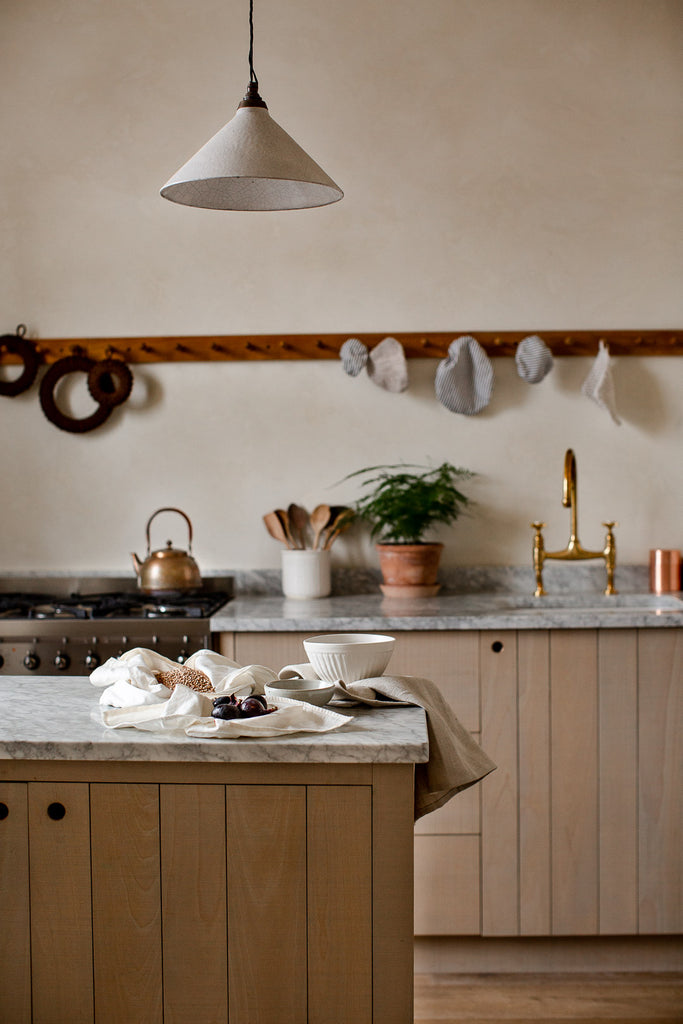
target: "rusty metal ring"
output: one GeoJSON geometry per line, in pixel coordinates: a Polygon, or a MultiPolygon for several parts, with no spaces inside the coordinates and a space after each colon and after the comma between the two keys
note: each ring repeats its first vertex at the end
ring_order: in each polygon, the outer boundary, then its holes
{"type": "Polygon", "coordinates": [[[71,417],[62,412],[57,406],[54,394],[56,386],[62,378],[70,373],[77,372],[89,373],[95,365],[95,361],[86,356],[74,355],[59,359],[49,367],[42,379],[40,386],[40,403],[46,417],[60,429],[73,433],[82,433],[95,429],[104,423],[112,411],[113,406],[100,403],[97,409],[88,417],[80,418],[71,417]]]}
{"type": "Polygon", "coordinates": [[[22,373],[13,380],[0,380],[0,395],[15,396],[27,390],[34,383],[41,360],[40,356],[33,342],[24,337],[26,327],[21,323],[17,328],[16,335],[8,334],[0,337],[0,354],[6,352],[17,355],[21,358],[23,365],[22,373]]]}
{"type": "Polygon", "coordinates": [[[123,403],[129,397],[133,383],[133,376],[127,364],[121,359],[109,358],[96,363],[88,373],[87,383],[90,394],[96,402],[113,407],[123,403]]]}

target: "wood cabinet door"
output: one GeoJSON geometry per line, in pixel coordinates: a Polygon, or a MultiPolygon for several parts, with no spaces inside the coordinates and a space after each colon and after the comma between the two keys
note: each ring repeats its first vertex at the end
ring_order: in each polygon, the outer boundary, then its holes
{"type": "Polygon", "coordinates": [[[0,1020],[20,1024],[31,1024],[30,926],[29,887],[28,792],[28,784],[20,782],[1,782],[0,787],[0,1020]]]}
{"type": "Polygon", "coordinates": [[[370,786],[309,786],[307,794],[308,954],[309,1024],[371,1023],[373,1019],[373,989],[372,966],[373,937],[372,876],[372,794],[370,786]]]}
{"type": "Polygon", "coordinates": [[[248,1021],[252,1024],[276,1024],[280,1021],[303,1024],[307,1021],[307,937],[306,786],[251,785],[226,787],[229,997],[229,1021],[248,1021]]]}
{"type": "Polygon", "coordinates": [[[228,1015],[227,968],[226,839],[225,786],[210,784],[161,784],[160,789],[160,815],[163,972],[164,1024],[187,1024],[192,1021],[226,1022],[228,1015]]]}
{"type": "Polygon", "coordinates": [[[87,783],[57,783],[40,782],[28,784],[30,867],[32,994],[34,1024],[44,1021],[67,1021],[71,1024],[84,1024],[93,1020],[93,959],[92,944],[89,788],[87,783]]]}
{"type": "Polygon", "coordinates": [[[138,1024],[163,1024],[162,976],[161,890],[159,786],[155,784],[103,783],[91,785],[91,832],[94,975],[98,1024],[120,1024],[124,1021],[134,1021],[138,1024]]]}
{"type": "Polygon", "coordinates": [[[639,807],[638,880],[639,888],[639,929],[642,934],[681,933],[683,927],[683,630],[640,630],[638,635],[639,807]]]}
{"type": "Polygon", "coordinates": [[[680,727],[683,697],[683,646],[681,630],[597,630],[520,631],[516,640],[501,638],[503,645],[494,659],[486,639],[481,639],[482,745],[499,766],[482,784],[482,884],[483,934],[492,935],[621,935],[678,933],[683,929],[682,824],[683,759],[680,727]],[[503,658],[508,646],[515,652],[510,660],[503,658]]]}

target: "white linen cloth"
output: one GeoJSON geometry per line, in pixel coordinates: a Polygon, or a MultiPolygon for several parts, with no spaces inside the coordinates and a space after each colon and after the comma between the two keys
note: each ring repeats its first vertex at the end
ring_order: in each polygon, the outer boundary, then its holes
{"type": "Polygon", "coordinates": [[[99,700],[104,724],[112,728],[132,727],[151,732],[180,731],[193,738],[263,738],[301,732],[328,732],[346,725],[350,719],[326,707],[319,707],[284,698],[269,701],[278,708],[272,714],[243,719],[221,720],[212,718],[213,700],[217,695],[263,693],[264,684],[277,679],[277,673],[267,667],[258,665],[242,666],[212,651],[202,650],[192,655],[185,664],[206,674],[214,687],[215,693],[200,692],[178,683],[172,691],[157,681],[154,672],[178,670],[178,664],[148,649],[136,648],[108,661],[91,673],[90,680],[93,685],[104,688],[99,700]]]}
{"type": "Polygon", "coordinates": [[[608,347],[603,340],[600,340],[598,353],[582,386],[582,393],[594,401],[599,407],[608,412],[615,424],[621,425],[621,420],[617,412],[614,382],[612,372],[612,361],[608,347]]]}
{"type": "Polygon", "coordinates": [[[408,375],[407,364],[404,349],[400,342],[392,337],[386,337],[369,352],[367,367],[367,372],[371,380],[378,386],[392,393],[400,393],[406,390],[408,386],[408,375]]]}
{"type": "MultiPolygon", "coordinates": [[[[496,768],[495,764],[475,741],[454,714],[434,682],[420,677],[385,675],[345,684],[339,680],[333,701],[379,707],[417,705],[425,709],[429,742],[429,761],[415,766],[415,793],[414,814],[415,820],[443,805],[457,793],[478,782],[496,768]]],[[[317,674],[309,663],[287,666],[279,671],[280,678],[298,677],[317,679],[317,674]]]]}

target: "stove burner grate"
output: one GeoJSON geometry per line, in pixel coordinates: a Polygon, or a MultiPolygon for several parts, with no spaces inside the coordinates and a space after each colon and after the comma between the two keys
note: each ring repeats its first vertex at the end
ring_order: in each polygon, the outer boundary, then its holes
{"type": "Polygon", "coordinates": [[[87,595],[75,594],[65,597],[46,594],[14,593],[0,594],[0,618],[10,618],[44,620],[66,619],[179,618],[207,618],[229,600],[231,595],[227,592],[211,591],[194,591],[187,593],[178,592],[157,597],[136,592],[122,592],[87,595]]]}

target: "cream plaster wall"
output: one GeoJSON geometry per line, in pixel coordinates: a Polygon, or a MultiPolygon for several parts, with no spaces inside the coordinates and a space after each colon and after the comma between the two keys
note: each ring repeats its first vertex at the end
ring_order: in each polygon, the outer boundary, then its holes
{"type": "MultiPolygon", "coordinates": [[[[438,330],[626,328],[683,328],[681,163],[683,4],[678,0],[431,0],[426,4],[348,0],[256,0],[256,68],[271,114],[346,190],[344,201],[320,210],[270,214],[215,213],[174,206],[158,198],[158,188],[234,111],[247,81],[247,0],[2,0],[0,6],[2,141],[0,160],[0,330],[25,322],[32,337],[168,334],[438,330]]],[[[434,361],[411,361],[409,392],[391,396],[363,378],[347,378],[338,362],[140,366],[130,401],[101,429],[81,436],[61,433],[43,417],[35,388],[16,399],[0,398],[0,569],[128,569],[130,549],[144,547],[144,523],[157,506],[180,505],[195,523],[195,553],[203,569],[276,567],[280,554],[260,523],[263,512],[286,503],[352,500],[350,486],[332,486],[351,470],[380,461],[451,460],[479,472],[469,489],[478,511],[447,534],[446,565],[528,563],[532,517],[548,521],[547,543],[563,545],[569,523],[559,493],[564,450],[573,446],[578,457],[581,539],[589,546],[602,540],[602,519],[617,518],[620,560],[643,563],[651,546],[681,547],[681,403],[683,360],[618,358],[614,369],[621,428],[579,392],[591,360],[567,358],[539,386],[524,385],[510,360],[496,360],[494,401],[478,418],[451,415],[433,397],[434,361]]],[[[372,549],[358,536],[336,546],[339,561],[373,564],[372,549]]],[[[169,519],[156,538],[182,540],[182,524],[169,519]]]]}

